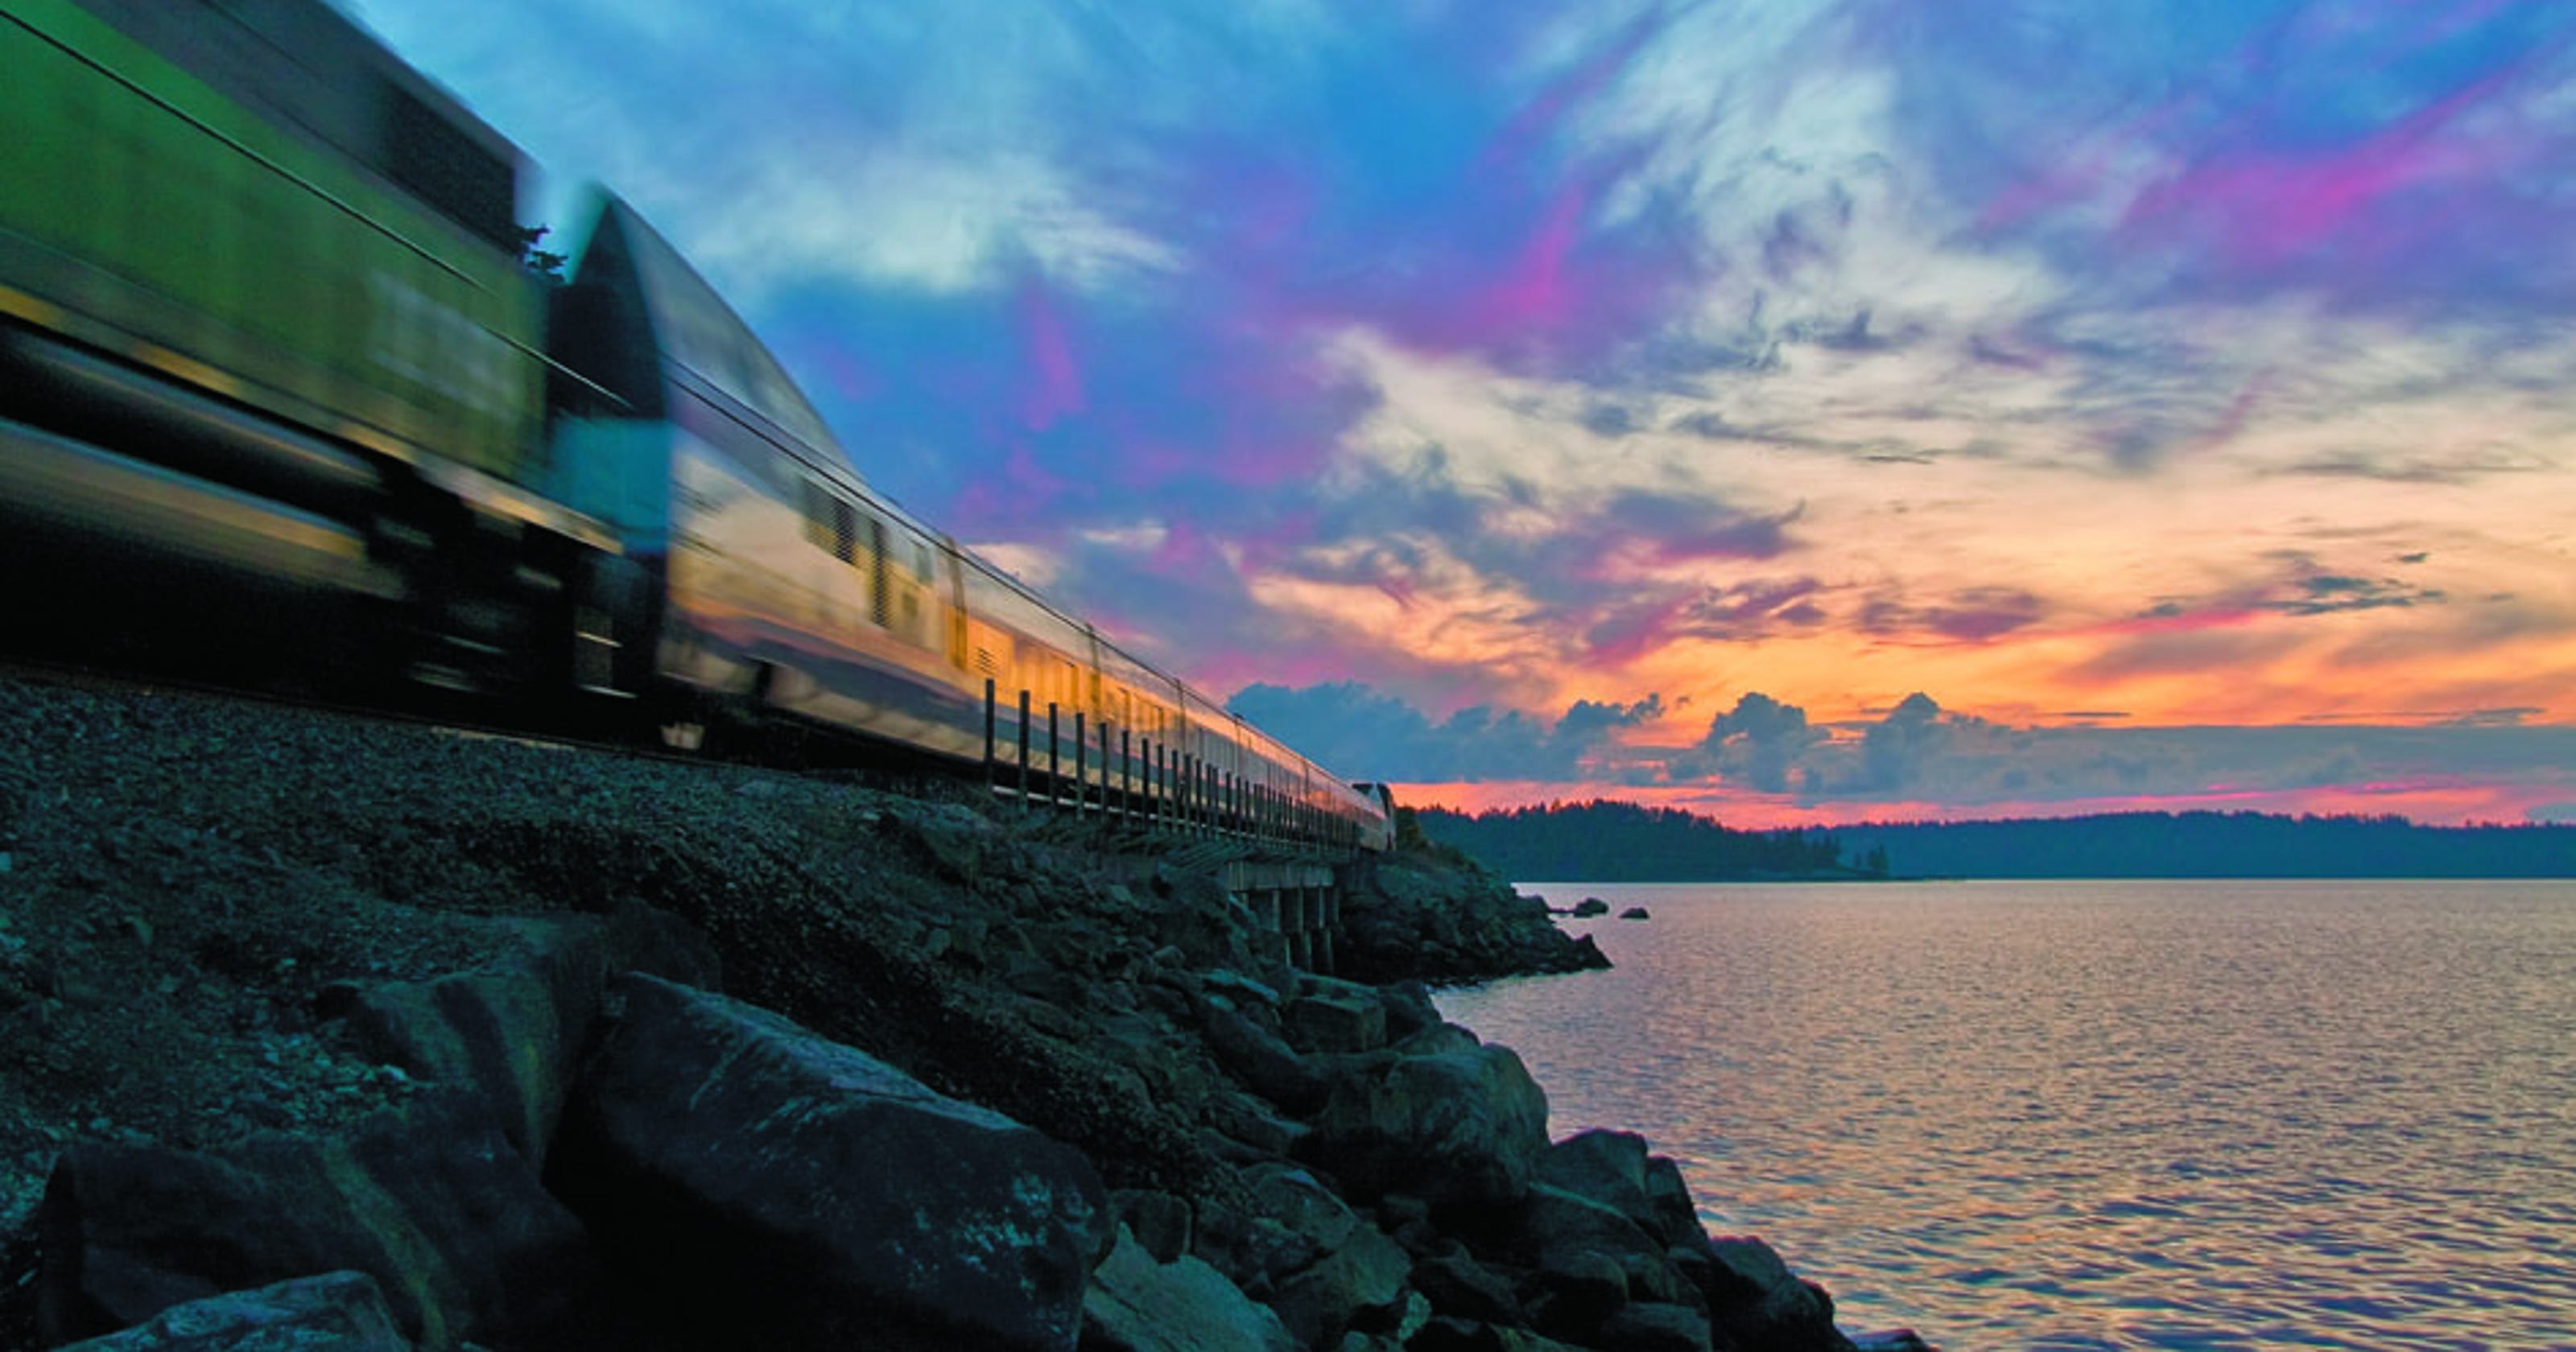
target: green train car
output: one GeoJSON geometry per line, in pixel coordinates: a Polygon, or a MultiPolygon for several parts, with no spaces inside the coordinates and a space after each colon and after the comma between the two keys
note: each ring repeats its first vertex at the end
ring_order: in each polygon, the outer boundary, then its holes
{"type": "Polygon", "coordinates": [[[542,409],[541,298],[516,263],[516,152],[462,110],[362,40],[325,7],[308,2],[228,5],[241,47],[222,51],[184,0],[132,0],[85,9],[62,0],[0,0],[0,123],[11,130],[0,142],[0,273],[12,281],[0,302],[17,319],[143,362],[274,415],[398,457],[432,455],[509,480],[524,479],[542,409]],[[182,69],[192,70],[234,74],[223,89],[182,69]]]}
{"type": "MultiPolygon", "coordinates": [[[[475,569],[560,594],[565,559],[611,544],[601,530],[536,491],[545,473],[544,285],[521,268],[516,203],[521,164],[513,146],[316,0],[0,0],[0,406],[0,510],[30,550],[81,540],[86,567],[19,601],[91,606],[84,589],[121,571],[150,592],[217,570],[291,589],[419,600],[441,589],[463,595],[475,569]],[[460,512],[487,525],[488,559],[429,558],[460,512]]],[[[512,622],[483,597],[439,622],[456,652],[492,647],[471,631],[512,622]]]]}

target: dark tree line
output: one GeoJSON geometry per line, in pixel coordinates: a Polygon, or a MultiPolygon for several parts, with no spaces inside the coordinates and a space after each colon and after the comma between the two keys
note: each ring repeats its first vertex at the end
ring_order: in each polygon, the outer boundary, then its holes
{"type": "Polygon", "coordinates": [[[1423,837],[1468,853],[1510,878],[1618,882],[1898,876],[2002,878],[2361,878],[2576,878],[2576,825],[2425,826],[2397,816],[2291,816],[2245,812],[2136,812],[2068,818],[1862,825],[1826,831],[1743,832],[1687,811],[1597,800],[1465,815],[1427,807],[1414,814],[1423,837]]]}
{"type": "Polygon", "coordinates": [[[1600,881],[1681,881],[1771,878],[1851,877],[1860,872],[1842,865],[1840,846],[1829,834],[1801,831],[1752,832],[1736,830],[1691,812],[1599,800],[1488,812],[1471,816],[1426,807],[1415,814],[1421,832],[1433,841],[1460,849],[1509,878],[1600,881]]]}
{"type": "Polygon", "coordinates": [[[2284,815],[2247,812],[2135,812],[2070,818],[1862,825],[1838,830],[1847,850],[1885,849],[1899,873],[1934,876],[2155,878],[2176,877],[2440,878],[2576,877],[2576,825],[2426,826],[2392,815],[2284,815]]]}

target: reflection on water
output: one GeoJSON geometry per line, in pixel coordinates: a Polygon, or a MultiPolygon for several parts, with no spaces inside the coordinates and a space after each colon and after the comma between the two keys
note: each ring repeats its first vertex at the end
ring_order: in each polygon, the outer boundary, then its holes
{"type": "Polygon", "coordinates": [[[1443,994],[1448,1016],[1520,1051],[1549,1093],[1555,1134],[1601,1125],[1641,1131],[1681,1162],[1712,1230],[1760,1234],[1835,1295],[1845,1328],[1911,1325],[1945,1348],[2576,1348],[2576,883],[2020,882],[1867,886],[1523,885],[1563,907],[1586,895],[1650,907],[1653,920],[1568,922],[1595,935],[1618,969],[1443,994]]]}

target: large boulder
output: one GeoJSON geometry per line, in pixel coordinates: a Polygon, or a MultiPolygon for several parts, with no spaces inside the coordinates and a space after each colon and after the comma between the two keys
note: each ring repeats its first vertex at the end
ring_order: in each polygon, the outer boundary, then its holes
{"type": "Polygon", "coordinates": [[[1298,1054],[1287,1042],[1229,1003],[1212,1001],[1205,1007],[1202,1023],[1205,1039],[1220,1064],[1250,1089],[1294,1115],[1311,1113],[1324,1103],[1330,1088],[1323,1070],[1298,1054]]]}
{"type": "Polygon", "coordinates": [[[1242,1180],[1270,1218],[1312,1241],[1316,1252],[1327,1252],[1344,1246],[1366,1223],[1342,1200],[1309,1171],[1284,1162],[1263,1162],[1240,1171],[1242,1180]]]}
{"type": "Polygon", "coordinates": [[[1362,1226],[1338,1249],[1281,1282],[1271,1304],[1301,1347],[1336,1348],[1347,1330],[1382,1331],[1393,1327],[1403,1315],[1411,1259],[1400,1246],[1373,1227],[1362,1226]]]}
{"type": "Polygon", "coordinates": [[[1533,1186],[1516,1210],[1508,1250],[1515,1258],[1540,1271],[1567,1263],[1578,1254],[1605,1255],[1615,1263],[1630,1255],[1649,1255],[1661,1261],[1664,1249],[1640,1225],[1614,1208],[1547,1183],[1533,1186]]]}
{"type": "Polygon", "coordinates": [[[425,1349],[452,1349],[469,1340],[499,1345],[566,1347],[611,1344],[617,1335],[605,1322],[599,1272],[580,1222],[541,1187],[535,1173],[472,1099],[440,1092],[376,1114],[343,1137],[322,1138],[270,1133],[215,1153],[83,1141],[65,1151],[48,1183],[40,1214],[44,1259],[39,1296],[42,1324],[56,1340],[90,1336],[143,1321],[174,1305],[316,1273],[355,1268],[376,1278],[401,1329],[425,1349]]]}
{"type": "Polygon", "coordinates": [[[1425,1294],[1438,1314],[1511,1326],[1525,1321],[1525,1314],[1509,1282],[1463,1252],[1426,1257],[1416,1262],[1412,1275],[1413,1285],[1425,1294]]]}
{"type": "Polygon", "coordinates": [[[389,983],[364,991],[348,1014],[351,1031],[377,1060],[398,1066],[415,1080],[449,1085],[477,1097],[513,1147],[539,1169],[564,1105],[606,974],[604,947],[592,930],[566,928],[558,938],[518,961],[494,969],[455,974],[423,982],[389,983]]]}
{"type": "Polygon", "coordinates": [[[671,1298],[666,1314],[685,1338],[709,1346],[1073,1349],[1089,1273],[1113,1237],[1107,1194],[1092,1166],[1076,1151],[993,1111],[942,1096],[882,1061],[824,1039],[772,1012],[651,977],[628,973],[611,987],[617,1011],[568,1112],[553,1177],[628,1272],[671,1298]],[[726,1291],[722,1309],[680,1298],[682,1291],[726,1291]]]}
{"type": "Polygon", "coordinates": [[[342,1271],[281,1282],[253,1290],[226,1293],[175,1306],[128,1330],[71,1345],[60,1352],[413,1352],[413,1344],[399,1333],[378,1284],[364,1273],[342,1271]]]}
{"type": "Polygon", "coordinates": [[[1542,1336],[1533,1331],[1450,1316],[1434,1316],[1406,1345],[1406,1352],[1589,1352],[1585,1349],[1542,1336]]]}
{"type": "Polygon", "coordinates": [[[1746,1352],[1850,1352],[1852,1342],[1834,1327],[1832,1301],[1823,1288],[1797,1278],[1774,1250],[1761,1240],[1742,1236],[1711,1240],[1707,1250],[1715,1260],[1713,1274],[1704,1282],[1717,1331],[1746,1352]]]}
{"type": "Polygon", "coordinates": [[[1282,1009],[1282,1020],[1288,1040],[1304,1052],[1353,1053],[1374,1050],[1387,1044],[1389,1033],[1386,1002],[1374,988],[1327,977],[1302,975],[1298,983],[1298,993],[1282,1009]]]}
{"type": "Polygon", "coordinates": [[[1640,1302],[1620,1306],[1598,1325],[1586,1340],[1601,1352],[1712,1352],[1712,1330],[1707,1314],[1694,1308],[1675,1304],[1640,1302]]]}
{"type": "Polygon", "coordinates": [[[1188,1256],[1160,1263],[1123,1226],[1109,1258],[1093,1272],[1084,1299],[1083,1352],[1293,1352],[1297,1344],[1272,1310],[1253,1301],[1204,1261],[1188,1256]]]}
{"type": "Polygon", "coordinates": [[[1654,1216],[1646,1187],[1647,1143],[1643,1137],[1631,1132],[1588,1130],[1551,1145],[1542,1157],[1539,1175],[1543,1182],[1604,1206],[1643,1226],[1654,1216]]]}
{"type": "Polygon", "coordinates": [[[1546,1147],[1546,1096],[1511,1050],[1490,1044],[1396,1058],[1339,1079],[1301,1149],[1363,1198],[1401,1190],[1438,1205],[1511,1203],[1526,1194],[1546,1147]]]}

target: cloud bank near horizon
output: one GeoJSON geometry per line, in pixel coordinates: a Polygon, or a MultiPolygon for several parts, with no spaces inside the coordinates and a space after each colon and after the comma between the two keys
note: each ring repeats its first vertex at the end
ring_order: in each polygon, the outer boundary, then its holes
{"type": "Polygon", "coordinates": [[[2523,726],[2519,709],[2441,726],[2128,727],[2101,713],[2072,724],[2016,727],[1949,710],[1921,691],[1867,718],[1816,724],[1803,709],[1753,691],[1708,718],[1698,740],[1673,745],[1639,735],[1666,707],[1656,694],[1623,706],[1581,700],[1554,720],[1479,706],[1440,719],[1356,682],[1293,688],[1256,684],[1236,694],[1228,708],[1339,770],[1404,785],[1407,800],[1478,810],[1598,796],[1680,806],[1748,825],[2069,814],[2146,808],[2397,814],[2435,823],[2567,821],[2576,798],[2576,728],[2523,726]]]}

